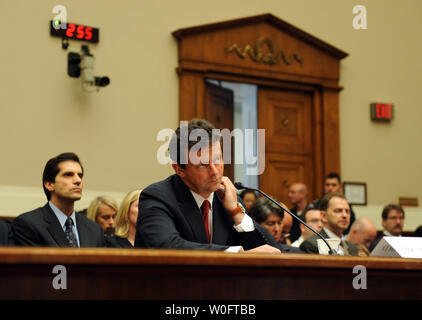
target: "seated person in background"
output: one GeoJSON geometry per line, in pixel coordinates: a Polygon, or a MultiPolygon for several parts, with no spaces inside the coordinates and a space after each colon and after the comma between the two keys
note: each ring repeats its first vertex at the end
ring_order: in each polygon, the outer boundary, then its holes
{"type": "Polygon", "coordinates": [[[115,226],[115,232],[114,236],[106,236],[107,247],[128,248],[133,248],[135,239],[136,227],[136,223],[138,215],[138,211],[139,197],[141,190],[135,190],[130,192],[126,195],[122,201],[117,214],[115,226]]]}
{"type": "Polygon", "coordinates": [[[285,214],[283,220],[283,226],[280,239],[279,242],[287,245],[291,245],[292,241],[291,240],[291,236],[290,232],[292,227],[294,218],[289,214],[285,214]]]}
{"type": "Polygon", "coordinates": [[[363,257],[370,256],[370,252],[368,248],[364,245],[359,243],[360,244],[355,244],[357,248],[358,251],[357,256],[361,256],[363,257]]]}
{"type": "Polygon", "coordinates": [[[10,223],[7,221],[0,220],[0,246],[13,246],[14,241],[13,240],[12,234],[10,228],[10,223]]]}
{"type": "Polygon", "coordinates": [[[87,218],[99,224],[102,228],[105,234],[110,235],[114,234],[115,223],[118,207],[117,201],[112,198],[108,196],[99,196],[92,200],[87,210],[87,218]]]}
{"type": "Polygon", "coordinates": [[[384,229],[383,234],[373,241],[370,247],[370,251],[372,251],[381,239],[385,236],[401,236],[403,229],[404,222],[405,216],[404,210],[401,206],[393,204],[385,206],[382,212],[382,225],[384,229]]]}
{"type": "Polygon", "coordinates": [[[302,251],[280,242],[282,234],[283,226],[283,220],[290,214],[285,214],[283,210],[276,205],[265,197],[262,197],[255,201],[255,202],[250,209],[249,213],[250,217],[264,227],[272,235],[279,246],[281,251],[286,252],[299,253],[303,253],[302,251]]]}
{"type": "Polygon", "coordinates": [[[74,210],[74,202],[81,199],[83,184],[83,176],[84,172],[78,156],[73,153],[63,153],[51,159],[46,163],[43,174],[43,186],[48,202],[45,206],[20,215],[13,220],[12,227],[13,237],[16,245],[31,246],[74,247],[105,247],[105,241],[103,232],[100,226],[74,210]]]}
{"type": "Polygon", "coordinates": [[[346,240],[357,245],[357,244],[361,244],[369,250],[371,244],[375,239],[377,235],[377,231],[375,226],[371,220],[367,218],[363,217],[356,220],[351,227],[349,232],[346,238],[346,240]]]}
{"type": "MultiPolygon", "coordinates": [[[[293,206],[290,210],[292,213],[299,217],[309,205],[311,205],[308,201],[308,188],[303,182],[297,182],[292,184],[289,188],[289,190],[287,195],[290,202],[293,206]]],[[[290,234],[290,240],[293,242],[297,240],[301,235],[301,231],[300,227],[301,223],[298,220],[294,219],[292,221],[292,225],[289,232],[290,234]]]]}
{"type": "MultiPolygon", "coordinates": [[[[312,208],[309,208],[304,211],[300,217],[302,220],[316,231],[321,232],[323,225],[320,211],[321,210],[312,208]]],[[[314,232],[313,232],[304,225],[300,223],[301,236],[295,241],[292,244],[293,247],[300,247],[303,241],[315,235],[314,232]]]]}
{"type": "Polygon", "coordinates": [[[221,143],[221,137],[212,124],[205,120],[199,119],[192,119],[186,126],[178,128],[170,140],[169,149],[175,174],[162,181],[152,184],[142,191],[139,200],[139,208],[135,241],[135,247],[185,249],[216,250],[236,252],[247,250],[251,252],[280,253],[274,240],[263,227],[254,222],[246,213],[244,208],[239,204],[236,189],[228,177],[223,176],[224,167],[221,143]],[[196,135],[197,140],[191,139],[196,135]]]}
{"type": "MultiPolygon", "coordinates": [[[[355,245],[345,240],[341,240],[344,230],[348,228],[350,221],[350,210],[349,205],[344,195],[339,193],[329,193],[324,196],[321,201],[320,208],[321,216],[324,226],[320,233],[325,238],[340,239],[340,244],[338,248],[331,248],[336,250],[339,255],[358,255],[358,251],[355,245]]],[[[299,247],[304,251],[310,253],[319,253],[317,242],[318,236],[314,235],[303,242],[299,247]]]]}
{"type": "Polygon", "coordinates": [[[253,203],[256,201],[257,197],[254,191],[246,189],[247,190],[243,190],[240,194],[240,197],[242,200],[245,208],[248,213],[249,211],[249,210],[253,203]]]}
{"type": "MultiPolygon", "coordinates": [[[[340,176],[336,173],[331,173],[326,176],[326,177],[324,181],[324,195],[331,193],[343,193],[343,184],[342,184],[340,176]]],[[[349,226],[345,231],[344,229],[343,235],[345,235],[349,232],[351,225],[355,220],[355,214],[352,207],[349,204],[350,210],[350,222],[349,226]]],[[[312,205],[314,208],[319,209],[322,198],[313,202],[312,205]]]]}

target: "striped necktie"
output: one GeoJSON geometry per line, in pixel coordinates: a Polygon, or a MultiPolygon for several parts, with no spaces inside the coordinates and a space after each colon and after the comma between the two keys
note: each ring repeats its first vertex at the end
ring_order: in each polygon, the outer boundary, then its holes
{"type": "Polygon", "coordinates": [[[73,231],[73,220],[69,217],[68,217],[65,223],[66,228],[65,231],[66,237],[68,241],[68,246],[71,247],[78,247],[76,237],[73,231]]]}
{"type": "Polygon", "coordinates": [[[208,200],[204,200],[203,204],[201,206],[202,217],[203,219],[204,225],[206,232],[208,243],[210,242],[209,222],[209,214],[210,204],[208,200]]]}

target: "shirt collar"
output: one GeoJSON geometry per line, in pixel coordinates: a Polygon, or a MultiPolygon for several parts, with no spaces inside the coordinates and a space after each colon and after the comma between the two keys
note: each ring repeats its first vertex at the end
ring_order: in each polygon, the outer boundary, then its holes
{"type": "MultiPolygon", "coordinates": [[[[51,208],[55,214],[59,221],[61,226],[64,227],[65,225],[65,223],[68,217],[59,209],[50,201],[49,200],[49,204],[51,208]]],[[[72,220],[75,227],[76,227],[76,215],[74,210],[70,216],[72,220]]]]}
{"type": "Polygon", "coordinates": [[[212,206],[214,194],[214,192],[207,198],[205,198],[195,192],[191,190],[190,191],[192,194],[199,209],[200,207],[201,209],[202,204],[204,200],[208,200],[210,203],[210,208],[212,211],[212,206]]]}
{"type": "MultiPolygon", "coordinates": [[[[383,233],[385,236],[394,236],[386,230],[384,230],[383,233]]],[[[402,234],[398,235],[401,236],[401,235],[402,234]]]]}

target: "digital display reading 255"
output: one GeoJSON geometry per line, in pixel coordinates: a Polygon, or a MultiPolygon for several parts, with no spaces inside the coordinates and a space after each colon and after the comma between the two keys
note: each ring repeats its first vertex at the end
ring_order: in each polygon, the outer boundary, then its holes
{"type": "Polygon", "coordinates": [[[57,36],[66,39],[85,41],[93,43],[99,43],[99,29],[79,24],[71,23],[67,23],[65,29],[62,29],[60,22],[56,22],[50,21],[50,34],[53,36],[57,36]]]}

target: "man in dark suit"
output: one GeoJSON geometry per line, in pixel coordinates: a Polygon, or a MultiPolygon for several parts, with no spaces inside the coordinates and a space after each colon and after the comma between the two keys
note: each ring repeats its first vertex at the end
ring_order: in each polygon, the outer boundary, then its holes
{"type": "MultiPolygon", "coordinates": [[[[341,179],[341,177],[336,173],[331,173],[326,176],[326,177],[324,181],[324,195],[331,193],[343,193],[343,185],[341,179]]],[[[351,226],[354,222],[355,220],[355,214],[352,207],[349,203],[350,211],[350,223],[348,227],[344,230],[343,235],[347,235],[349,233],[351,226]]],[[[313,202],[310,206],[312,206],[317,209],[321,208],[320,207],[320,204],[322,199],[318,199],[313,202]]]]}
{"type": "MultiPolygon", "coordinates": [[[[350,207],[344,195],[339,193],[328,193],[321,200],[320,208],[321,216],[324,226],[320,233],[325,238],[337,239],[341,240],[339,248],[331,248],[337,251],[338,254],[343,255],[350,255],[357,256],[358,252],[357,248],[354,244],[342,239],[343,232],[349,226],[350,220],[350,207]]],[[[309,253],[319,253],[317,242],[318,236],[314,235],[306,240],[300,245],[300,249],[309,253]]]]}
{"type": "Polygon", "coordinates": [[[6,221],[0,220],[0,246],[9,246],[13,245],[13,240],[10,228],[10,225],[8,221],[6,221]]]}
{"type": "Polygon", "coordinates": [[[73,153],[63,153],[49,160],[44,168],[43,177],[43,188],[49,202],[44,206],[20,215],[14,219],[12,226],[13,235],[16,245],[27,246],[74,247],[101,247],[105,246],[105,241],[102,229],[99,225],[80,214],[75,212],[73,203],[81,198],[83,185],[83,168],[77,155],[73,153]]]}
{"type": "Polygon", "coordinates": [[[151,185],[142,191],[139,200],[139,208],[135,241],[135,247],[219,250],[235,252],[246,250],[253,252],[280,253],[271,235],[262,227],[252,220],[238,202],[236,189],[230,180],[223,176],[224,165],[220,141],[220,137],[211,123],[201,119],[196,119],[189,121],[188,125],[177,129],[170,142],[170,156],[173,162],[172,166],[176,173],[165,180],[151,185]],[[194,134],[200,134],[200,140],[191,141],[194,134]]]}

